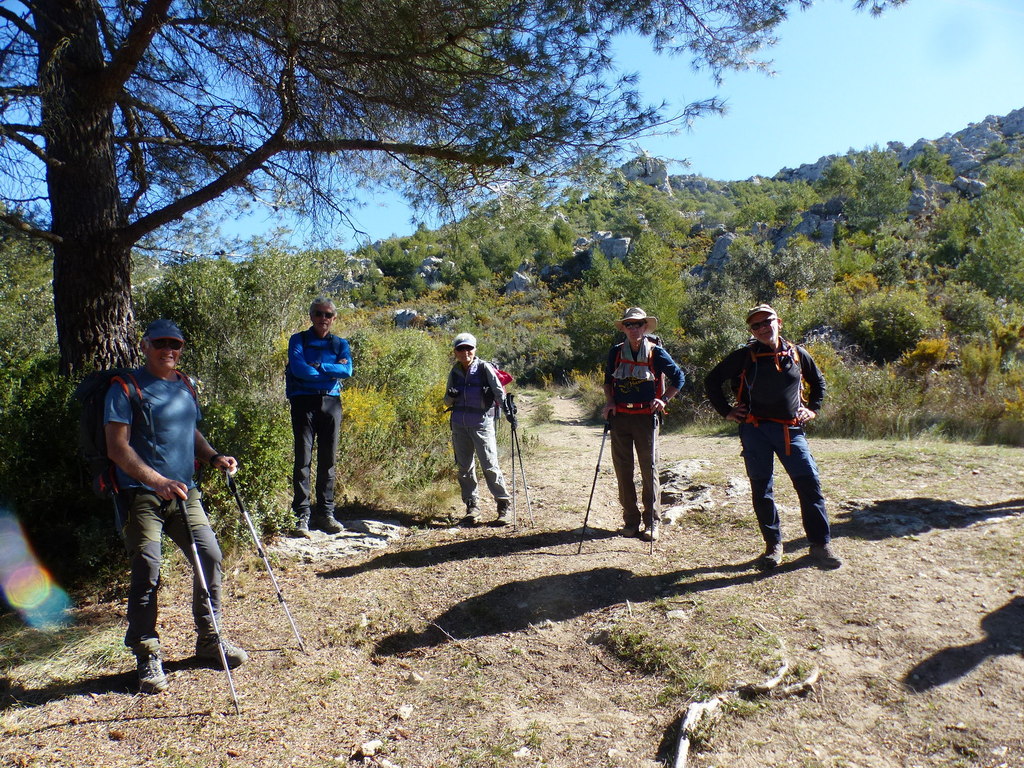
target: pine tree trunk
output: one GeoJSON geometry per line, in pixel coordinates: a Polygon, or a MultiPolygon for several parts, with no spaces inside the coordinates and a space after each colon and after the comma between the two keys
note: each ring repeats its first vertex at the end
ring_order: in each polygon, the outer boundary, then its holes
{"type": "Polygon", "coordinates": [[[97,21],[91,0],[44,0],[36,3],[35,24],[40,39],[39,80],[42,90],[42,118],[48,158],[47,181],[52,216],[51,231],[63,240],[54,245],[54,307],[62,373],[68,374],[90,368],[123,365],[135,360],[135,345],[130,338],[134,323],[131,301],[131,245],[119,235],[125,223],[115,166],[112,113],[117,95],[104,80],[104,62],[97,21]]]}

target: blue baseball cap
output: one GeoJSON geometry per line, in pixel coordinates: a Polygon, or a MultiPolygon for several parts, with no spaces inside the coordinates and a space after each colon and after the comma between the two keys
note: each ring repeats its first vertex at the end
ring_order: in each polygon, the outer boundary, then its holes
{"type": "Polygon", "coordinates": [[[149,324],[145,332],[144,337],[150,339],[160,339],[165,338],[176,339],[183,342],[185,341],[183,334],[177,325],[172,321],[165,319],[157,319],[149,324]]]}

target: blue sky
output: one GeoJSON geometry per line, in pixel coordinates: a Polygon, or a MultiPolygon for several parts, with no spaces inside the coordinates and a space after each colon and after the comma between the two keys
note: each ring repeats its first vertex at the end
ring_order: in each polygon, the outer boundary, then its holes
{"type": "MultiPolygon", "coordinates": [[[[657,156],[690,162],[690,166],[673,165],[673,173],[697,173],[721,180],[745,179],[754,175],[772,176],[782,168],[815,162],[819,157],[896,141],[911,144],[919,138],[934,139],[992,115],[1002,115],[1024,106],[1024,2],[1020,0],[913,0],[878,17],[852,10],[854,0],[818,0],[809,11],[795,13],[776,31],[780,43],[763,54],[773,62],[774,77],[755,72],[728,73],[718,88],[706,74],[693,72],[687,59],[654,55],[643,40],[623,39],[614,48],[622,72],[639,72],[641,92],[653,103],[667,102],[677,110],[689,102],[716,95],[728,102],[726,115],[701,118],[687,132],[638,140],[635,144],[657,156]]],[[[397,196],[377,194],[352,216],[372,240],[411,233],[410,213],[397,196]]],[[[254,235],[274,226],[255,215],[237,231],[254,235]]],[[[348,248],[356,242],[351,231],[341,229],[326,238],[348,248]]]]}

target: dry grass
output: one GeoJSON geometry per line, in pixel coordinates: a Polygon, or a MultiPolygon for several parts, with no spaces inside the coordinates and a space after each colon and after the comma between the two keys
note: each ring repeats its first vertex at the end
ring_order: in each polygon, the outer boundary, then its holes
{"type": "Polygon", "coordinates": [[[7,616],[1,626],[0,763],[6,766],[144,766],[186,768],[343,765],[365,743],[380,740],[377,754],[361,764],[410,768],[464,768],[520,766],[647,768],[671,762],[678,715],[689,701],[770,677],[785,657],[795,678],[819,666],[822,680],[806,698],[734,700],[718,723],[701,734],[690,764],[701,768],[949,766],[1024,766],[1020,691],[1024,686],[1024,570],[1024,469],[1016,448],[811,439],[824,479],[844,569],[829,573],[807,566],[793,494],[783,477],[778,484],[786,530],[786,562],[770,576],[752,569],[760,547],[745,499],[726,494],[728,483],[743,470],[734,438],[665,434],[664,460],[701,456],[711,462],[700,478],[713,486],[716,509],[673,526],[650,557],[646,544],[609,535],[619,522],[611,476],[602,473],[581,554],[579,536],[601,430],[580,420],[573,401],[554,398],[554,422],[542,431],[532,426],[527,468],[537,525],[533,528],[456,530],[443,527],[417,527],[387,551],[316,565],[276,559],[278,577],[311,651],[299,653],[259,562],[241,550],[228,561],[226,629],[251,652],[251,662],[235,673],[243,714],[233,716],[222,672],[191,666],[187,578],[182,557],[169,557],[161,599],[161,629],[169,659],[171,689],[161,696],[136,697],[132,658],[121,646],[123,604],[118,598],[77,608],[75,624],[52,635],[26,630],[7,616]]]}

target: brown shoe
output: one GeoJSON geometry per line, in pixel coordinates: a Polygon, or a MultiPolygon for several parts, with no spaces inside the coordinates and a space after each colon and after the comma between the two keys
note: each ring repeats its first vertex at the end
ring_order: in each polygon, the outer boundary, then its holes
{"type": "Polygon", "coordinates": [[[823,544],[811,544],[809,552],[811,559],[815,561],[818,567],[826,569],[836,569],[842,567],[842,560],[837,556],[829,543],[823,544]]]}
{"type": "Polygon", "coordinates": [[[781,542],[771,544],[767,544],[764,553],[757,559],[756,566],[762,570],[771,570],[779,566],[783,557],[783,546],[781,542]]]}
{"type": "Polygon", "coordinates": [[[658,541],[660,537],[660,525],[658,522],[654,522],[639,535],[642,540],[647,542],[658,541]]]}

